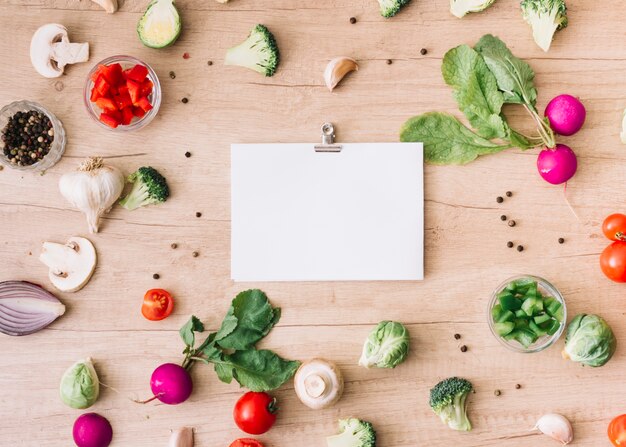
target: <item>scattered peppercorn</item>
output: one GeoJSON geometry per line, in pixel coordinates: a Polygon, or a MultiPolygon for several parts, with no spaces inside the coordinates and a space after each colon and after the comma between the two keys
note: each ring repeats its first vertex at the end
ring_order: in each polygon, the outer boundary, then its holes
{"type": "Polygon", "coordinates": [[[516,384],[515,387],[517,389],[521,389],[522,385],[521,387],[521,384],[516,384]]]}
{"type": "Polygon", "coordinates": [[[194,257],[198,257],[199,255],[200,254],[196,251],[194,251],[193,253],[192,251],[192,256],[194,257]]]}
{"type": "Polygon", "coordinates": [[[466,352],[468,349],[469,348],[465,345],[464,345],[460,347],[461,352],[466,352]]]}
{"type": "Polygon", "coordinates": [[[188,98],[184,97],[183,97],[181,101],[183,101],[181,102],[185,104],[189,102],[188,98]]]}
{"type": "Polygon", "coordinates": [[[508,226],[513,227],[517,224],[516,223],[514,220],[509,220],[508,222],[508,226]]]}
{"type": "Polygon", "coordinates": [[[386,62],[387,65],[391,65],[393,61],[391,59],[387,59],[386,62]]]}
{"type": "Polygon", "coordinates": [[[461,338],[461,335],[457,333],[455,335],[454,333],[454,337],[457,341],[458,340],[461,338]]]}
{"type": "Polygon", "coordinates": [[[0,170],[1,172],[4,168],[4,166],[0,165],[0,170]]]}
{"type": "Polygon", "coordinates": [[[512,241],[508,241],[507,243],[507,247],[510,248],[511,248],[515,245],[514,244],[512,241]]]}
{"type": "Polygon", "coordinates": [[[496,202],[498,203],[502,203],[504,201],[503,197],[499,196],[496,198],[496,202]]]}
{"type": "Polygon", "coordinates": [[[517,251],[520,252],[521,252],[525,249],[524,248],[522,245],[518,245],[517,247],[517,251]]]}
{"type": "Polygon", "coordinates": [[[52,146],[54,138],[54,132],[53,125],[48,116],[41,112],[34,110],[24,112],[19,111],[9,118],[7,123],[2,131],[2,135],[0,141],[0,148],[10,163],[19,166],[30,166],[42,160],[49,152],[52,146]]]}
{"type": "Polygon", "coordinates": [[[213,63],[210,59],[207,63],[208,66],[212,66],[213,64],[213,63]]]}
{"type": "Polygon", "coordinates": [[[506,221],[507,220],[507,216],[505,215],[501,215],[500,218],[502,221],[506,221]]]}
{"type": "Polygon", "coordinates": [[[422,55],[426,55],[428,52],[429,51],[425,48],[423,48],[420,50],[420,54],[422,55]]]}
{"type": "Polygon", "coordinates": [[[508,197],[512,197],[513,193],[510,191],[508,191],[504,194],[508,197]]]}
{"type": "Polygon", "coordinates": [[[190,54],[188,52],[184,52],[186,53],[183,53],[183,59],[188,59],[190,58],[190,54]]]}
{"type": "Polygon", "coordinates": [[[565,239],[563,238],[559,238],[558,241],[559,244],[563,244],[565,241],[565,239]]]}
{"type": "Polygon", "coordinates": [[[179,246],[175,243],[172,243],[171,246],[172,249],[175,249],[179,246]]]}
{"type": "Polygon", "coordinates": [[[158,280],[160,277],[161,276],[157,273],[156,273],[154,274],[153,275],[153,279],[158,280]]]}
{"type": "Polygon", "coordinates": [[[202,215],[202,213],[200,212],[196,212],[195,214],[197,218],[200,218],[202,215]]]}
{"type": "Polygon", "coordinates": [[[192,154],[191,153],[187,151],[188,152],[184,152],[186,153],[184,154],[186,158],[190,158],[192,154]]]}
{"type": "Polygon", "coordinates": [[[176,75],[174,71],[170,71],[169,74],[169,75],[171,79],[175,79],[176,77],[176,75]]]}
{"type": "Polygon", "coordinates": [[[495,396],[499,396],[501,395],[501,391],[499,390],[495,390],[494,393],[495,396]]]}
{"type": "Polygon", "coordinates": [[[357,21],[358,20],[354,17],[350,17],[349,21],[351,24],[355,24],[357,21]]]}

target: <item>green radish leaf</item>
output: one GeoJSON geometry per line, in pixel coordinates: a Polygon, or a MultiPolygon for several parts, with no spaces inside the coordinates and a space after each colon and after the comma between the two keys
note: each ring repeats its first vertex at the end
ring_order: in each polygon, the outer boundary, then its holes
{"type": "Polygon", "coordinates": [[[220,379],[233,377],[238,381],[241,386],[257,392],[274,390],[278,388],[290,379],[291,379],[300,365],[300,361],[289,361],[283,359],[273,352],[268,350],[256,350],[237,351],[230,355],[224,355],[224,364],[220,366],[220,372],[216,366],[216,371],[220,379]],[[231,366],[231,372],[225,370],[226,366],[231,366]]]}
{"type": "Polygon", "coordinates": [[[229,384],[233,381],[233,368],[230,364],[224,363],[214,363],[214,369],[220,381],[229,384]]]}
{"type": "Polygon", "coordinates": [[[195,337],[194,332],[199,332],[199,333],[204,331],[204,326],[202,322],[195,316],[191,316],[190,320],[179,330],[179,333],[186,346],[193,348],[195,341],[195,337]]]}

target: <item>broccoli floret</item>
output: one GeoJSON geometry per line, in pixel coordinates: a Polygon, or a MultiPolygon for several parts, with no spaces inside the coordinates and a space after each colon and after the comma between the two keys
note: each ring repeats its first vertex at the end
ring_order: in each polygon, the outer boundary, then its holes
{"type": "Polygon", "coordinates": [[[327,438],[327,443],[328,447],[376,447],[376,433],[371,423],[354,418],[339,420],[339,426],[341,433],[327,438]]]}
{"type": "Polygon", "coordinates": [[[564,0],[521,0],[521,7],[525,21],[532,26],[534,40],[546,53],[549,49],[555,32],[564,28],[568,25],[567,8],[564,0]]]}
{"type": "Polygon", "coordinates": [[[435,387],[430,390],[430,405],[432,409],[441,419],[445,423],[452,429],[462,431],[470,431],[472,427],[467,415],[467,403],[466,399],[468,395],[473,389],[472,384],[464,378],[452,377],[439,382],[435,387]]]}
{"type": "Polygon", "coordinates": [[[225,64],[245,67],[256,71],[269,77],[275,73],[280,59],[278,47],[275,39],[272,33],[263,25],[259,24],[254,27],[246,40],[239,45],[229,49],[226,54],[225,64]]]}
{"type": "Polygon", "coordinates": [[[165,202],[169,196],[169,188],[164,177],[155,169],[151,167],[142,167],[128,177],[127,181],[133,184],[132,188],[129,194],[120,201],[121,206],[129,210],[133,210],[143,206],[165,202]]]}
{"type": "Polygon", "coordinates": [[[480,12],[486,9],[492,5],[496,0],[450,0],[451,11],[456,17],[461,18],[470,13],[480,12]]]}
{"type": "Polygon", "coordinates": [[[380,12],[383,17],[388,18],[395,16],[399,12],[401,8],[408,4],[410,0],[378,0],[380,5],[380,12]]]}

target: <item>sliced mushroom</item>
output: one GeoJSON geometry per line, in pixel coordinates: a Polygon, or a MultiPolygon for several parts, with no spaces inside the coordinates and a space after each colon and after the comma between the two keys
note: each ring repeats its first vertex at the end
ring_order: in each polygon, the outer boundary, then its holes
{"type": "Polygon", "coordinates": [[[332,362],[322,359],[312,359],[302,364],[296,373],[294,380],[296,394],[302,403],[313,409],[321,409],[331,406],[339,400],[343,392],[344,385],[343,376],[337,366],[332,362]]]}
{"type": "Polygon", "coordinates": [[[91,277],[95,269],[97,258],[95,249],[92,243],[87,239],[80,237],[72,237],[65,245],[61,244],[49,242],[44,242],[39,260],[49,267],[49,278],[53,285],[59,290],[63,292],[74,292],[79,290],[87,284],[91,277]]]}
{"type": "Polygon", "coordinates": [[[102,7],[106,12],[110,14],[116,12],[118,8],[118,4],[117,0],[91,0],[95,3],[102,7]]]}
{"type": "Polygon", "coordinates": [[[169,447],[193,447],[194,443],[193,427],[183,427],[172,431],[168,446],[169,447]]]}
{"type": "Polygon", "coordinates": [[[61,76],[64,71],[64,67],[69,64],[85,62],[89,59],[89,43],[70,43],[68,36],[67,30],[63,25],[57,24],[47,24],[40,27],[34,34],[31,41],[30,52],[30,56],[32,64],[39,74],[48,78],[53,78],[61,76]]]}

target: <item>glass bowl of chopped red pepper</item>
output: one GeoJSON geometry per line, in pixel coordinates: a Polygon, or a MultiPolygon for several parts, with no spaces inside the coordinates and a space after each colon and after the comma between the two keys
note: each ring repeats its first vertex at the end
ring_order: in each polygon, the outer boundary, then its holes
{"type": "Polygon", "coordinates": [[[490,329],[494,336],[505,346],[514,351],[524,353],[532,353],[542,351],[556,342],[560,337],[565,329],[567,314],[564,298],[555,286],[543,278],[530,275],[520,275],[508,279],[499,285],[493,293],[489,304],[488,319],[490,329]]]}
{"type": "Polygon", "coordinates": [[[141,129],[153,120],[157,113],[161,102],[161,88],[157,75],[149,65],[134,57],[123,55],[117,55],[105,59],[96,64],[89,73],[84,89],[84,102],[89,114],[98,124],[107,129],[118,131],[131,131],[141,129]]]}

